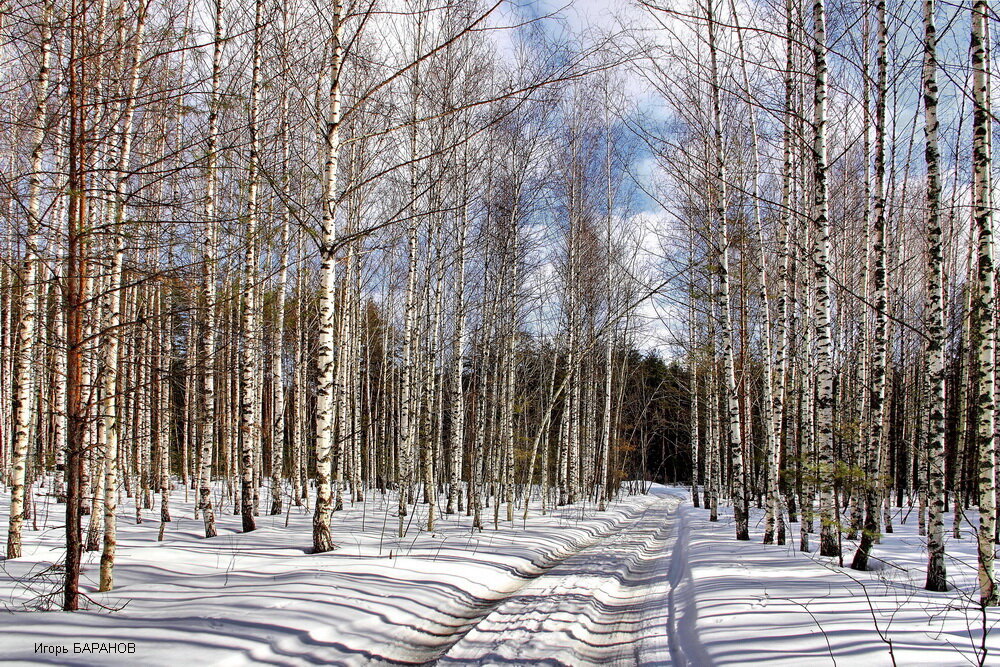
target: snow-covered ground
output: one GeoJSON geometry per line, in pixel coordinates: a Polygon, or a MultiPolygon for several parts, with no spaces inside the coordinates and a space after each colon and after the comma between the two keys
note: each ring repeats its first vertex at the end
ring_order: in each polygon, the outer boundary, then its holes
{"type": "MultiPolygon", "coordinates": [[[[984,624],[977,607],[960,593],[930,594],[922,591],[923,542],[911,520],[877,547],[876,555],[889,562],[876,572],[859,574],[797,551],[797,526],[791,526],[789,547],[760,546],[759,513],[754,512],[752,543],[735,543],[730,514],[723,510],[720,523],[708,523],[706,510],[691,508],[686,491],[656,486],[649,495],[622,498],[602,514],[589,504],[561,508],[543,517],[536,506],[527,520],[492,527],[492,508],[485,514],[487,530],[474,533],[468,516],[442,517],[434,534],[418,530],[426,511],[420,505],[404,539],[395,538],[395,499],[371,492],[367,501],[334,514],[335,553],[310,555],[311,514],[297,507],[282,516],[259,516],[257,532],[240,534],[238,517],[219,512],[220,536],[206,541],[182,487],[172,494],[173,520],[158,543],[158,511],[146,511],[143,525],[135,525],[132,501],[121,504],[116,590],[109,594],[95,593],[99,554],[87,554],[84,584],[93,601],[117,611],[97,608],[75,613],[28,611],[43,593],[58,592],[59,581],[40,573],[60,556],[62,508],[39,503],[39,531],[26,531],[24,558],[0,563],[0,600],[10,612],[0,616],[0,661],[63,664],[177,665],[189,660],[202,664],[550,664],[709,664],[866,665],[892,664],[888,641],[898,664],[962,665],[973,662],[984,624]]],[[[968,539],[951,543],[950,573],[967,592],[973,587],[974,551],[968,539]]],[[[0,493],[0,539],[5,539],[7,496],[0,493]]],[[[991,651],[1000,658],[1000,629],[986,638],[991,651]]],[[[992,610],[985,621],[988,630],[1000,619],[992,610]]]]}
{"type": "MultiPolygon", "coordinates": [[[[591,504],[562,508],[544,517],[536,509],[528,519],[481,532],[472,532],[470,516],[442,517],[434,534],[418,531],[426,511],[419,505],[405,539],[395,538],[394,498],[371,493],[367,501],[333,515],[337,552],[309,555],[311,515],[299,507],[282,516],[260,516],[255,533],[239,533],[239,517],[219,513],[220,535],[212,540],[201,539],[202,527],[180,489],[172,497],[174,520],[159,543],[157,511],[147,512],[143,525],[135,525],[129,500],[121,513],[115,592],[95,594],[99,557],[88,553],[84,577],[88,593],[98,603],[119,611],[94,610],[72,614],[19,611],[46,583],[25,581],[60,556],[61,517],[40,505],[40,532],[26,531],[24,558],[4,563],[0,594],[13,613],[1,619],[0,658],[65,663],[175,664],[180,655],[207,664],[422,663],[443,657],[460,663],[515,653],[517,660],[550,655],[572,665],[578,656],[596,661],[626,659],[637,652],[664,659],[667,641],[654,617],[663,607],[649,598],[668,592],[658,569],[665,568],[667,517],[681,500],[668,492],[622,499],[600,514],[591,504]],[[134,642],[135,654],[90,655],[72,652],[77,642],[134,642]],[[549,634],[548,647],[534,640],[517,649],[506,639],[549,634]],[[68,656],[37,652],[37,643],[70,649],[68,656]],[[541,606],[518,617],[516,605],[541,606]]],[[[492,509],[485,516],[492,527],[492,509]]]]}
{"type": "MultiPolygon", "coordinates": [[[[976,560],[974,534],[967,523],[961,541],[950,538],[951,514],[947,516],[948,575],[956,589],[945,593],[931,593],[923,589],[926,573],[925,538],[918,536],[915,511],[900,525],[902,514],[896,509],[895,533],[885,535],[872,552],[874,572],[858,572],[837,566],[836,559],[818,557],[818,535],[810,535],[811,554],[799,553],[799,523],[790,525],[787,546],[762,546],[763,512],[751,510],[751,542],[736,543],[731,509],[721,509],[719,523],[709,523],[707,510],[692,508],[688,502],[679,509],[678,529],[689,534],[685,563],[690,567],[698,611],[698,635],[715,664],[826,665],[905,665],[978,665],[985,633],[989,664],[1000,666],[1000,610],[995,608],[982,615],[975,584],[976,560]]],[[[857,544],[843,540],[844,562],[849,565],[857,544]]]]}

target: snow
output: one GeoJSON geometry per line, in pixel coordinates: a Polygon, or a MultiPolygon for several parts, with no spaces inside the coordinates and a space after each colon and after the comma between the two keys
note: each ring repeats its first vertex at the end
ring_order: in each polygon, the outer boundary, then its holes
{"type": "MultiPolygon", "coordinates": [[[[132,500],[121,503],[115,591],[96,594],[99,553],[85,555],[84,587],[97,605],[76,613],[30,611],[39,592],[58,593],[60,581],[35,575],[60,557],[62,508],[39,496],[39,529],[26,531],[23,558],[0,563],[0,598],[10,613],[0,616],[0,659],[21,663],[173,665],[193,660],[205,665],[274,664],[593,664],[892,665],[887,639],[899,664],[961,665],[974,660],[984,625],[974,598],[974,546],[968,529],[964,540],[949,542],[949,573],[960,590],[939,594],[923,592],[923,556],[913,517],[879,545],[874,555],[891,563],[876,572],[860,573],[838,568],[827,559],[797,552],[797,524],[790,527],[788,547],[760,545],[760,511],[753,511],[752,542],[736,543],[730,514],[723,508],[718,523],[707,522],[707,511],[691,507],[686,491],[654,485],[649,494],[621,498],[599,513],[591,502],[560,508],[543,517],[535,503],[528,519],[507,524],[501,507],[499,529],[493,529],[493,508],[485,510],[486,531],[472,531],[470,516],[441,517],[435,533],[418,530],[427,511],[419,505],[404,539],[395,538],[395,496],[369,492],[368,500],[334,514],[335,553],[311,555],[311,513],[295,506],[285,515],[259,517],[257,532],[240,534],[238,517],[218,510],[219,537],[207,541],[183,488],[175,489],[171,501],[174,518],[158,543],[158,511],[144,511],[144,524],[135,525],[132,500]],[[75,642],[133,642],[134,653],[73,653],[75,642]]],[[[1000,634],[987,636],[990,651],[1000,655],[1000,634]]],[[[6,526],[7,497],[0,493],[0,525],[6,526]]],[[[1000,618],[992,609],[985,619],[989,630],[1000,618]]]]}
{"type": "Polygon", "coordinates": [[[626,516],[615,532],[580,549],[529,582],[495,608],[443,656],[442,663],[483,664],[580,664],[619,664],[665,662],[670,654],[665,629],[668,610],[668,563],[670,523],[664,520],[666,514],[679,504],[680,498],[657,494],[650,503],[626,516]]]}
{"type": "MultiPolygon", "coordinates": [[[[255,533],[239,534],[239,518],[219,511],[220,536],[208,541],[201,537],[202,523],[193,519],[192,507],[176,489],[171,501],[175,520],[167,526],[164,542],[157,542],[157,512],[147,512],[143,525],[134,525],[130,500],[121,507],[115,592],[95,594],[99,554],[87,554],[84,577],[88,594],[99,604],[121,609],[112,613],[96,609],[72,614],[17,611],[5,619],[0,654],[9,659],[35,661],[34,642],[67,645],[84,641],[135,641],[136,654],[121,656],[73,656],[81,664],[173,664],[185,651],[210,665],[267,662],[277,664],[393,662],[419,663],[438,658],[496,606],[561,560],[618,537],[624,524],[659,524],[672,501],[658,495],[632,497],[612,504],[601,514],[588,504],[559,509],[548,516],[539,516],[537,508],[526,522],[518,518],[513,527],[501,521],[499,530],[472,531],[469,516],[443,517],[435,534],[417,531],[426,511],[419,506],[405,539],[395,538],[394,497],[371,493],[367,502],[334,514],[333,526],[337,552],[309,555],[311,514],[297,507],[286,516],[260,516],[255,533]]],[[[25,604],[30,596],[18,579],[59,557],[61,534],[54,508],[40,531],[26,531],[24,558],[7,562],[0,593],[12,611],[25,604]]],[[[567,596],[585,595],[593,580],[573,576],[561,586],[567,596]]],[[[492,522],[492,508],[483,519],[492,522]]]]}
{"type": "MultiPolygon", "coordinates": [[[[1000,664],[1000,631],[993,630],[1000,620],[1000,610],[993,608],[982,616],[975,584],[976,562],[974,532],[966,524],[961,541],[950,538],[951,514],[946,517],[949,582],[958,586],[947,593],[932,593],[923,589],[926,572],[925,538],[918,536],[915,511],[901,526],[899,509],[894,520],[895,533],[886,534],[871,554],[884,563],[875,571],[861,572],[839,567],[835,559],[817,556],[818,535],[810,534],[810,554],[799,553],[799,523],[790,524],[787,546],[762,545],[763,511],[751,510],[751,542],[736,542],[731,510],[720,508],[720,522],[708,522],[708,511],[686,505],[679,509],[678,522],[690,531],[687,562],[696,586],[699,635],[715,664],[822,665],[892,665],[921,665],[953,665],[978,664],[977,654],[985,626],[990,659],[985,664],[1000,664]]],[[[844,563],[849,564],[857,544],[843,539],[844,563]]]]}

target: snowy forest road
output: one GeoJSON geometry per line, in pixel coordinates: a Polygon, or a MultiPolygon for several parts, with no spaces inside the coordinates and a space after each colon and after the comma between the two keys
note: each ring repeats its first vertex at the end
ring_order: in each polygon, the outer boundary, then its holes
{"type": "MultiPolygon", "coordinates": [[[[170,504],[177,512],[163,541],[151,541],[146,525],[122,521],[119,587],[110,595],[87,590],[101,604],[116,611],[111,624],[106,610],[95,608],[69,614],[38,614],[27,611],[47,584],[36,576],[60,553],[56,530],[41,533],[46,542],[0,571],[0,599],[11,612],[0,635],[0,656],[21,665],[55,662],[37,654],[37,643],[69,648],[81,640],[134,646],[134,655],[74,655],[71,664],[176,666],[179,656],[196,656],[199,664],[338,665],[475,665],[712,664],[698,640],[689,555],[690,515],[683,492],[655,485],[648,493],[617,498],[601,513],[589,503],[556,507],[515,524],[476,532],[464,512],[441,516],[436,532],[419,531],[399,539],[385,535],[378,515],[390,516],[395,498],[372,495],[367,504],[345,505],[333,527],[339,550],[314,555],[304,546],[312,518],[308,512],[261,516],[258,531],[241,533],[237,514],[219,513],[220,538],[208,541],[201,536],[201,521],[192,518],[193,503],[177,488],[170,504]]],[[[87,553],[84,572],[89,578],[97,569],[97,553],[87,553]]]]}
{"type": "Polygon", "coordinates": [[[504,599],[468,630],[440,657],[439,664],[689,664],[711,664],[707,655],[687,628],[694,628],[693,603],[684,553],[687,532],[676,511],[680,499],[665,494],[610,534],[565,557],[504,599]]]}

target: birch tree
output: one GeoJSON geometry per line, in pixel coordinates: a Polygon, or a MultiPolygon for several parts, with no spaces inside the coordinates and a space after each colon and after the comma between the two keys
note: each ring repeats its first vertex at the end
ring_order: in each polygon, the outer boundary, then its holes
{"type": "Polygon", "coordinates": [[[31,169],[27,210],[28,227],[25,241],[26,249],[20,307],[21,317],[16,333],[17,352],[14,356],[13,375],[18,380],[13,409],[14,433],[11,448],[11,491],[6,554],[8,559],[20,557],[22,552],[21,536],[24,519],[24,510],[28,444],[34,412],[32,402],[34,385],[37,320],[36,282],[39,274],[38,250],[42,220],[41,201],[42,167],[43,152],[46,135],[46,108],[48,99],[52,37],[51,24],[52,2],[45,2],[40,23],[39,64],[35,90],[35,102],[32,121],[31,169]]]}
{"type": "Polygon", "coordinates": [[[716,173],[713,197],[714,210],[713,214],[719,225],[719,295],[722,311],[722,338],[728,419],[729,442],[732,452],[732,469],[734,516],[736,524],[736,536],[738,540],[749,540],[748,511],[745,491],[744,466],[741,413],[736,379],[733,334],[732,305],[730,299],[728,208],[726,162],[723,137],[716,37],[717,26],[714,13],[714,0],[709,0],[706,5],[711,79],[710,88],[712,112],[713,146],[716,173]]]}
{"type": "Polygon", "coordinates": [[[315,449],[317,472],[317,487],[313,523],[313,551],[321,554],[335,548],[330,530],[330,522],[334,501],[331,490],[334,408],[333,399],[335,376],[335,343],[336,253],[337,235],[336,220],[337,198],[337,177],[341,116],[341,73],[343,54],[342,38],[343,34],[344,6],[341,0],[334,0],[331,6],[331,39],[329,69],[329,86],[323,146],[324,162],[320,250],[319,335],[315,449]]]}
{"type": "Polygon", "coordinates": [[[818,460],[820,485],[821,556],[837,556],[840,552],[837,523],[834,516],[833,469],[833,376],[831,356],[830,269],[829,263],[830,235],[827,192],[827,141],[826,137],[827,71],[826,14],[825,0],[814,0],[813,6],[814,116],[813,120],[814,198],[813,222],[815,230],[813,256],[817,369],[816,376],[816,424],[818,460]]]}
{"type": "Polygon", "coordinates": [[[972,67],[973,120],[972,177],[973,215],[976,227],[978,286],[974,307],[978,343],[976,376],[978,391],[974,412],[979,442],[978,478],[979,511],[978,544],[979,582],[981,602],[984,606],[995,606],[998,601],[994,563],[994,539],[996,518],[995,443],[995,328],[994,322],[995,286],[991,184],[989,81],[987,74],[989,65],[986,44],[988,0],[975,0],[972,6],[970,47],[972,67]]]}
{"type": "Polygon", "coordinates": [[[940,218],[941,191],[939,162],[937,105],[938,101],[936,47],[935,0],[924,0],[924,41],[923,90],[925,133],[925,159],[927,166],[927,315],[928,321],[927,372],[930,396],[928,432],[928,455],[930,463],[929,490],[930,513],[928,535],[928,568],[925,586],[929,591],[947,591],[946,570],[944,555],[944,513],[946,506],[944,483],[944,466],[946,390],[944,355],[945,334],[942,237],[940,218]]]}

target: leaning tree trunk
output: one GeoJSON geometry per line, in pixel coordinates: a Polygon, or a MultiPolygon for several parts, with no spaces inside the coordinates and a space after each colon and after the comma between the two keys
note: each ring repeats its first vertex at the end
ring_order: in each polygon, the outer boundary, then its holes
{"type": "Polygon", "coordinates": [[[21,557],[21,534],[24,518],[25,485],[29,439],[33,421],[32,398],[35,374],[34,360],[37,334],[37,311],[36,284],[38,273],[38,249],[41,214],[42,159],[46,129],[45,117],[49,86],[49,65],[52,37],[52,31],[49,22],[52,10],[51,0],[44,7],[41,30],[40,61],[36,86],[36,102],[34,111],[27,223],[25,268],[21,294],[20,321],[17,328],[13,375],[16,380],[13,415],[14,434],[11,450],[11,493],[6,555],[8,559],[21,557]]]}
{"type": "MultiPolygon", "coordinates": [[[[780,502],[779,483],[781,418],[780,411],[776,413],[775,408],[780,406],[780,398],[775,398],[774,380],[778,367],[775,363],[772,339],[775,333],[771,321],[766,268],[766,258],[761,210],[760,183],[761,170],[759,137],[755,112],[751,111],[750,120],[752,160],[752,196],[754,216],[754,227],[757,237],[760,264],[757,273],[757,289],[761,306],[764,372],[761,409],[764,433],[766,464],[766,503],[764,544],[773,544],[778,533],[782,536],[778,543],[784,543],[784,528],[780,502]]],[[[729,0],[735,25],[742,83],[745,95],[749,97],[751,93],[743,35],[735,0],[729,0]]]]}
{"type": "Polygon", "coordinates": [[[749,540],[748,510],[745,490],[742,423],[736,380],[730,290],[729,263],[729,245],[726,171],[721,114],[720,85],[717,62],[716,27],[714,16],[714,0],[709,0],[707,7],[707,18],[709,35],[712,111],[712,121],[714,138],[715,168],[714,214],[719,223],[719,292],[722,310],[722,332],[729,433],[729,440],[732,450],[731,476],[737,540],[749,540]]]}
{"type": "Polygon", "coordinates": [[[133,141],[133,129],[136,101],[141,81],[140,68],[142,61],[141,44],[146,25],[148,0],[142,0],[138,9],[136,32],[132,38],[132,55],[129,66],[129,86],[127,96],[124,100],[123,119],[118,148],[117,163],[114,175],[115,187],[112,208],[113,223],[111,247],[113,254],[112,268],[108,290],[106,343],[103,374],[104,430],[104,475],[103,486],[104,536],[100,567],[100,591],[110,591],[113,587],[113,574],[116,546],[116,520],[120,421],[118,417],[119,392],[121,385],[118,380],[120,356],[121,320],[123,304],[123,240],[121,227],[126,221],[125,193],[133,141]]]}

